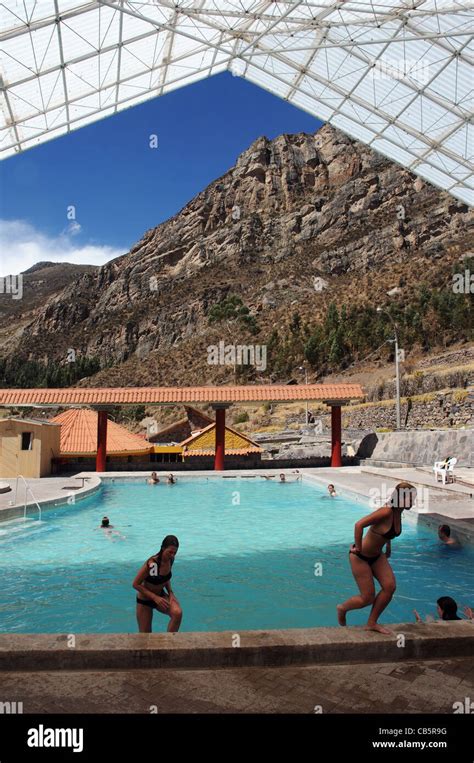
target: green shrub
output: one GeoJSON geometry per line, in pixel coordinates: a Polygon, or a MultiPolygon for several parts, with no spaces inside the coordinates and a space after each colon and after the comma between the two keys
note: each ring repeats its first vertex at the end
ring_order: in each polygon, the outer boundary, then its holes
{"type": "Polygon", "coordinates": [[[243,412],[236,414],[236,415],[233,420],[233,423],[236,424],[244,423],[249,421],[249,416],[247,412],[243,410],[243,412]]]}

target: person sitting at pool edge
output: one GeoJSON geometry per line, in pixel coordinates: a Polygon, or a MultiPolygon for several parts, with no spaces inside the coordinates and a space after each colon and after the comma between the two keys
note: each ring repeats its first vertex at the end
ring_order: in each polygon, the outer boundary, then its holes
{"type": "Polygon", "coordinates": [[[166,614],[170,618],[167,629],[168,632],[178,632],[182,618],[182,609],[171,588],[170,580],[172,576],[171,569],[179,547],[179,541],[175,535],[167,535],[162,542],[160,551],[145,562],[137,573],[132,585],[140,595],[136,599],[136,616],[140,633],[152,633],[152,626],[153,610],[166,614]]]}
{"type": "Polygon", "coordinates": [[[353,575],[360,592],[337,606],[338,623],[342,626],[346,626],[346,615],[348,611],[372,605],[366,628],[391,636],[391,631],[378,623],[378,618],[390,602],[396,589],[396,580],[388,560],[391,554],[391,540],[401,535],[402,529],[402,514],[405,509],[410,510],[414,503],[417,491],[409,482],[401,482],[395,488],[389,501],[383,506],[355,523],[354,534],[355,541],[349,551],[349,559],[353,575]],[[375,579],[381,586],[381,590],[375,595],[375,579]],[[369,528],[365,536],[363,536],[364,528],[369,528]],[[386,544],[386,553],[382,551],[386,544]]]}
{"type": "Polygon", "coordinates": [[[328,492],[331,497],[333,497],[337,496],[337,494],[335,488],[333,484],[329,484],[328,487],[328,492]]]}
{"type": "Polygon", "coordinates": [[[438,536],[442,543],[446,545],[453,546],[459,546],[460,544],[455,538],[451,536],[451,530],[448,525],[444,524],[439,526],[438,531],[438,536]]]}
{"type": "MultiPolygon", "coordinates": [[[[442,596],[437,601],[437,611],[441,621],[451,621],[456,620],[458,621],[463,619],[457,614],[458,606],[455,600],[451,597],[447,596],[442,596]]],[[[464,609],[464,613],[468,620],[473,620],[473,613],[472,608],[466,606],[464,609]]],[[[423,621],[417,610],[413,610],[415,616],[416,622],[421,623],[423,621]]],[[[426,622],[429,622],[428,617],[426,622]]]]}
{"type": "Polygon", "coordinates": [[[152,473],[149,479],[148,477],[147,484],[159,484],[160,480],[159,479],[156,472],[152,472],[152,473]]]}

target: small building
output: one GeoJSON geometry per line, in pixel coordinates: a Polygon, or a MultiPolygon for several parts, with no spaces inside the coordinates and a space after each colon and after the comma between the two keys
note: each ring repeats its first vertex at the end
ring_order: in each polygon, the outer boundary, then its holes
{"type": "MultiPolygon", "coordinates": [[[[48,421],[37,421],[25,419],[6,419],[0,422],[0,477],[13,477],[21,474],[26,477],[40,477],[59,472],[86,471],[95,469],[97,449],[98,412],[90,409],[80,408],[67,410],[48,421]]],[[[108,421],[106,460],[108,469],[112,471],[154,470],[160,464],[172,464],[179,469],[212,469],[215,455],[215,431],[216,423],[205,414],[186,405],[186,417],[166,427],[154,435],[154,442],[150,442],[141,434],[132,433],[112,420],[108,421]]],[[[260,463],[263,450],[247,436],[229,427],[225,427],[225,454],[228,465],[236,468],[257,467],[260,463]]]]}
{"type": "MultiPolygon", "coordinates": [[[[236,468],[245,467],[257,467],[260,463],[263,450],[257,444],[244,434],[226,426],[225,431],[225,451],[226,463],[236,468]]],[[[197,469],[204,468],[212,468],[215,455],[215,421],[181,443],[183,462],[192,463],[193,468],[197,469]]]]}
{"type": "Polygon", "coordinates": [[[0,477],[16,477],[20,474],[26,478],[37,478],[51,475],[51,460],[60,454],[60,426],[53,421],[29,419],[7,418],[0,420],[0,477]]]}
{"type": "MultiPolygon", "coordinates": [[[[155,462],[173,458],[173,451],[179,450],[179,458],[188,469],[212,469],[215,456],[215,421],[205,413],[190,406],[185,406],[186,417],[177,421],[150,435],[148,439],[155,444],[155,462]]],[[[225,430],[225,454],[227,462],[235,468],[255,467],[259,465],[263,451],[255,442],[245,435],[227,426],[225,430]]]]}
{"type": "MultiPolygon", "coordinates": [[[[69,409],[55,417],[52,422],[60,427],[60,446],[57,456],[54,460],[55,471],[67,471],[75,469],[86,470],[95,468],[95,460],[97,452],[97,442],[98,414],[96,410],[85,409],[69,409]]],[[[119,470],[125,468],[127,464],[144,460],[146,469],[151,455],[155,448],[140,435],[129,432],[126,428],[110,420],[108,424],[107,453],[107,460],[111,465],[111,470],[119,470]]]]}

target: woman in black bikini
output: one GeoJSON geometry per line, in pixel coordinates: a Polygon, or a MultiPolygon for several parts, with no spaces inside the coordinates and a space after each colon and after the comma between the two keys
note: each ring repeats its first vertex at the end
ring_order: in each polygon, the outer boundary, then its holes
{"type": "Polygon", "coordinates": [[[391,601],[396,588],[395,577],[388,560],[391,554],[391,540],[401,534],[402,530],[401,516],[404,509],[409,510],[413,505],[416,495],[416,489],[409,482],[401,482],[396,486],[389,502],[384,506],[358,521],[355,525],[355,542],[348,553],[353,574],[361,594],[352,597],[337,607],[339,625],[345,626],[347,611],[373,605],[366,628],[391,636],[391,632],[376,621],[391,601]],[[381,590],[375,595],[374,577],[381,584],[381,590]],[[366,527],[370,528],[363,538],[363,531],[366,527]],[[381,551],[386,544],[386,553],[381,551]]]}
{"type": "Polygon", "coordinates": [[[171,632],[178,632],[182,617],[182,610],[171,588],[170,580],[172,576],[171,569],[179,546],[179,542],[176,536],[170,535],[164,538],[159,552],[150,558],[143,564],[133,582],[133,587],[138,591],[136,613],[139,628],[139,632],[148,633],[152,632],[152,625],[153,609],[168,615],[170,619],[167,630],[171,632]]]}

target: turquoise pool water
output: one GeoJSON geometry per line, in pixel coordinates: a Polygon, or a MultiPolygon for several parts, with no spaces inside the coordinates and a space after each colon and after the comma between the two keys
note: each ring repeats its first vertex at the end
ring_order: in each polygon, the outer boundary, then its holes
{"type": "MultiPolygon", "coordinates": [[[[355,521],[369,510],[340,496],[332,500],[323,490],[304,482],[277,484],[260,479],[180,479],[175,486],[119,482],[105,483],[101,491],[77,504],[43,511],[43,521],[0,523],[0,630],[4,632],[136,632],[135,595],[131,582],[144,560],[158,551],[163,536],[176,533],[181,543],[173,570],[173,587],[184,611],[182,630],[268,629],[336,625],[335,605],[357,591],[347,562],[355,521]],[[124,538],[109,539],[97,526],[105,513],[124,538]],[[315,564],[322,564],[322,576],[315,575],[315,564]]],[[[474,587],[473,549],[452,550],[440,545],[434,533],[405,522],[403,535],[393,542],[392,564],[398,580],[398,590],[382,621],[387,623],[413,620],[412,609],[435,616],[435,600],[441,595],[452,595],[460,605],[472,602],[474,587]]],[[[155,612],[153,630],[165,630],[169,619],[155,612]]],[[[369,610],[349,614],[348,624],[362,624],[369,610]]]]}

